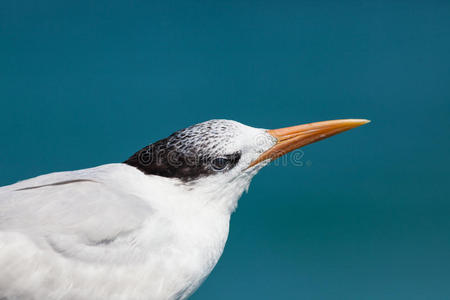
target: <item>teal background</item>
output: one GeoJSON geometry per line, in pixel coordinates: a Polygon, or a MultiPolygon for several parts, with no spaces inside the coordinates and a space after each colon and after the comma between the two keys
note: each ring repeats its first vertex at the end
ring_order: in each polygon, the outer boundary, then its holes
{"type": "Polygon", "coordinates": [[[450,1],[143,1],[32,1],[0,1],[0,185],[54,171],[79,169],[124,160],[143,146],[189,125],[213,118],[233,119],[255,127],[275,128],[315,121],[342,118],[369,118],[372,123],[304,148],[303,166],[272,164],[258,174],[232,219],[230,236],[223,257],[211,275],[191,299],[450,299],[450,157],[450,1]]]}

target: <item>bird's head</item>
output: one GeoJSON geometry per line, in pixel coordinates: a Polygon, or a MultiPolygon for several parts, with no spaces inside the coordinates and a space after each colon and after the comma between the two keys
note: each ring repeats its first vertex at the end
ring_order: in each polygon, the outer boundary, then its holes
{"type": "Polygon", "coordinates": [[[369,122],[369,120],[353,119],[320,122],[272,130],[249,127],[238,122],[229,120],[212,120],[197,124],[178,131],[168,137],[143,148],[128,159],[125,163],[135,167],[148,175],[160,176],[173,179],[178,183],[189,186],[189,190],[201,190],[206,193],[214,193],[218,198],[222,197],[230,198],[234,204],[242,193],[248,186],[252,178],[260,169],[271,161],[289,152],[306,145],[369,122]]]}

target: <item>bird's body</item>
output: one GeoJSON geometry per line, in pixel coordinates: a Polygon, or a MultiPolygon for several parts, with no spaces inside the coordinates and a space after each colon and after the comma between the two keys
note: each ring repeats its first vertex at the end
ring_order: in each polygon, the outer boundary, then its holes
{"type": "MultiPolygon", "coordinates": [[[[200,199],[208,194],[199,192],[195,197],[186,185],[174,185],[171,179],[155,176],[147,176],[135,168],[124,164],[110,164],[91,169],[51,174],[20,182],[0,189],[0,295],[10,299],[183,299],[193,292],[216,264],[223,250],[228,234],[231,203],[207,203],[212,198],[200,199]]],[[[228,198],[230,202],[238,200],[239,194],[228,198]]]]}
{"type": "MultiPolygon", "coordinates": [[[[284,147],[290,152],[293,144],[304,143],[304,138],[299,139],[299,133],[306,135],[309,144],[315,140],[310,137],[324,138],[321,125],[306,130],[302,127],[270,131],[249,127],[233,121],[211,120],[180,131],[139,151],[124,163],[110,164],[83,170],[48,174],[0,188],[0,299],[15,300],[129,300],[158,300],[185,299],[194,292],[215,266],[223,251],[228,235],[230,217],[241,195],[248,187],[253,176],[272,159],[285,153],[276,152],[269,158],[270,151],[284,147]]],[[[342,131],[356,126],[356,121],[346,121],[347,127],[339,123],[342,131]]],[[[333,135],[329,123],[324,125],[333,135]]]]}

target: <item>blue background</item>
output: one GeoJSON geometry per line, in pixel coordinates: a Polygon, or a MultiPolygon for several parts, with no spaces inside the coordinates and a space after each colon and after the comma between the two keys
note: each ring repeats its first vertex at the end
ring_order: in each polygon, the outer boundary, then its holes
{"type": "Polygon", "coordinates": [[[213,118],[233,119],[255,127],[274,128],[336,118],[369,118],[372,123],[304,148],[303,166],[272,164],[255,178],[248,194],[244,195],[232,219],[230,237],[223,256],[216,268],[192,299],[450,299],[450,157],[450,3],[446,1],[162,1],[33,1],[15,0],[0,2],[0,186],[47,172],[85,168],[124,160],[143,146],[189,125],[213,118]]]}

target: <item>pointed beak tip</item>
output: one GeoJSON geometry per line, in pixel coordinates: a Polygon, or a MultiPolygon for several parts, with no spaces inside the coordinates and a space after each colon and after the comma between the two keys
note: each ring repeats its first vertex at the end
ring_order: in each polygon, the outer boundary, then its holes
{"type": "Polygon", "coordinates": [[[364,125],[371,122],[371,120],[365,119],[354,119],[352,120],[356,128],[358,126],[364,125]]]}
{"type": "Polygon", "coordinates": [[[366,124],[371,122],[371,120],[365,119],[364,119],[359,119],[359,120],[363,126],[363,124],[366,124]]]}

